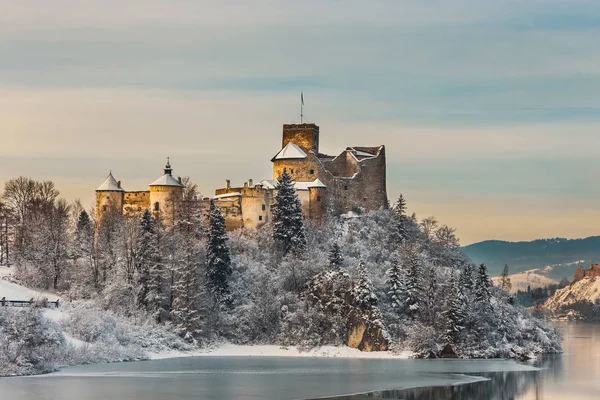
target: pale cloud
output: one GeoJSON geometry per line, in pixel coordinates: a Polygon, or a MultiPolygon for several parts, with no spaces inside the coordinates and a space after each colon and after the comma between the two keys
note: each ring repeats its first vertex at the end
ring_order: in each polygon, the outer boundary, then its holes
{"type": "Polygon", "coordinates": [[[595,50],[600,27],[600,2],[581,0],[571,1],[545,0],[491,2],[472,0],[376,1],[276,1],[272,0],[186,1],[0,0],[0,132],[2,136],[0,180],[21,174],[56,180],[66,197],[93,200],[93,190],[112,168],[127,189],[142,189],[159,173],[166,156],[172,156],[177,173],[191,176],[207,195],[226,178],[241,182],[270,176],[270,158],[279,148],[282,123],[298,121],[298,92],[305,91],[305,116],[322,127],[321,149],[332,154],[349,145],[387,145],[390,198],[403,191],[421,217],[431,214],[458,228],[464,242],[487,237],[517,239],[562,235],[583,236],[593,231],[592,217],[598,214],[596,183],[600,174],[595,158],[600,150],[600,53],[595,50]]]}

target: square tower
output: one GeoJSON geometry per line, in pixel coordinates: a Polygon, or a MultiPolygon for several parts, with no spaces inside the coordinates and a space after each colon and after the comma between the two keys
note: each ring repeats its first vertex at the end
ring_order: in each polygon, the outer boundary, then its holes
{"type": "Polygon", "coordinates": [[[302,124],[283,124],[283,132],[282,149],[290,142],[295,144],[305,152],[313,151],[317,155],[319,151],[319,128],[316,124],[310,123],[306,123],[302,124]]]}

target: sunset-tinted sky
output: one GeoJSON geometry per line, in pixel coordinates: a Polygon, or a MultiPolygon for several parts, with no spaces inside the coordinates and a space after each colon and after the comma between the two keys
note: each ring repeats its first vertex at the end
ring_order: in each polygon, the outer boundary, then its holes
{"type": "Polygon", "coordinates": [[[305,116],[321,126],[321,151],[335,154],[348,145],[387,145],[389,195],[393,201],[401,191],[418,217],[434,216],[456,228],[463,244],[486,239],[527,240],[542,237],[581,237],[600,233],[600,2],[571,0],[484,1],[318,0],[289,1],[27,0],[0,0],[0,182],[18,175],[54,180],[67,200],[78,198],[91,205],[95,190],[111,169],[127,190],[142,190],[161,173],[166,156],[170,156],[176,175],[190,176],[207,196],[228,177],[235,184],[271,177],[270,159],[280,148],[281,124],[299,121],[299,92],[305,92],[305,116]]]}

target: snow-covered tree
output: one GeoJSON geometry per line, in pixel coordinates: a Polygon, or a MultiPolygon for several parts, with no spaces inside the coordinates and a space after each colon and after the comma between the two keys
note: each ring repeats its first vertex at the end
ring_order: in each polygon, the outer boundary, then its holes
{"type": "Polygon", "coordinates": [[[386,279],[387,293],[391,302],[391,306],[394,310],[396,315],[404,312],[406,292],[403,277],[403,272],[400,267],[398,260],[395,257],[392,261],[392,265],[386,272],[386,279]]]}
{"type": "Polygon", "coordinates": [[[406,214],[407,206],[406,201],[401,193],[398,199],[393,208],[395,216],[396,224],[395,229],[392,233],[392,237],[399,243],[400,243],[406,239],[408,235],[408,218],[406,214]]]}
{"type": "Polygon", "coordinates": [[[464,296],[457,280],[453,278],[450,284],[450,289],[449,296],[447,300],[446,310],[445,314],[447,319],[446,333],[446,337],[447,344],[458,345],[462,343],[462,333],[466,326],[466,305],[464,296]]]}
{"type": "Polygon", "coordinates": [[[509,292],[512,289],[512,285],[511,280],[509,276],[509,269],[508,265],[505,265],[502,275],[501,274],[500,286],[502,289],[509,292]]]}
{"type": "Polygon", "coordinates": [[[279,177],[277,187],[277,193],[275,197],[275,203],[272,208],[273,224],[273,236],[275,241],[282,247],[284,254],[291,252],[299,254],[306,250],[307,242],[303,219],[301,203],[297,195],[291,176],[284,170],[283,174],[279,177]]]}
{"type": "Polygon", "coordinates": [[[342,256],[341,249],[337,242],[334,242],[331,246],[328,256],[329,268],[332,270],[338,270],[342,269],[344,265],[344,261],[342,256]]]}
{"type": "Polygon", "coordinates": [[[424,294],[425,290],[424,277],[424,259],[422,249],[416,244],[408,244],[402,246],[402,253],[401,258],[402,268],[404,272],[404,286],[406,290],[405,303],[405,311],[407,316],[411,319],[416,319],[422,316],[424,311],[424,294]]]}
{"type": "Polygon", "coordinates": [[[364,309],[368,309],[377,305],[378,299],[376,295],[371,281],[368,276],[365,263],[361,259],[359,266],[358,277],[354,286],[352,290],[355,299],[358,306],[364,309]]]}
{"type": "Polygon", "coordinates": [[[172,298],[171,319],[176,333],[190,341],[196,341],[202,330],[202,316],[199,309],[204,286],[201,282],[202,255],[201,240],[203,234],[200,211],[192,202],[182,202],[179,210],[179,216],[172,233],[175,238],[175,267],[173,273],[172,298]]]}
{"type": "Polygon", "coordinates": [[[207,282],[211,292],[220,303],[227,304],[230,300],[229,278],[232,273],[230,250],[228,244],[228,238],[225,221],[220,209],[211,201],[208,217],[208,236],[206,256],[207,282]]]}

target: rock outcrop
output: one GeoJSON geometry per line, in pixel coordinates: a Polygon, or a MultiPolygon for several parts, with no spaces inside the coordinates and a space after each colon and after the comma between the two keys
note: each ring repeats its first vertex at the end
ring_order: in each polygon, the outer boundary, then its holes
{"type": "Polygon", "coordinates": [[[541,307],[555,313],[560,313],[572,309],[578,308],[582,306],[593,305],[600,297],[600,276],[595,276],[593,277],[585,277],[575,281],[570,285],[562,289],[557,290],[553,296],[546,300],[546,301],[541,307]]]}
{"type": "Polygon", "coordinates": [[[352,348],[356,348],[362,351],[387,351],[389,344],[388,334],[382,322],[379,309],[374,306],[364,307],[360,306],[352,290],[354,284],[349,275],[341,271],[329,271],[318,275],[310,281],[304,294],[306,300],[313,307],[317,307],[330,316],[341,316],[345,322],[346,336],[346,345],[352,348]]]}

